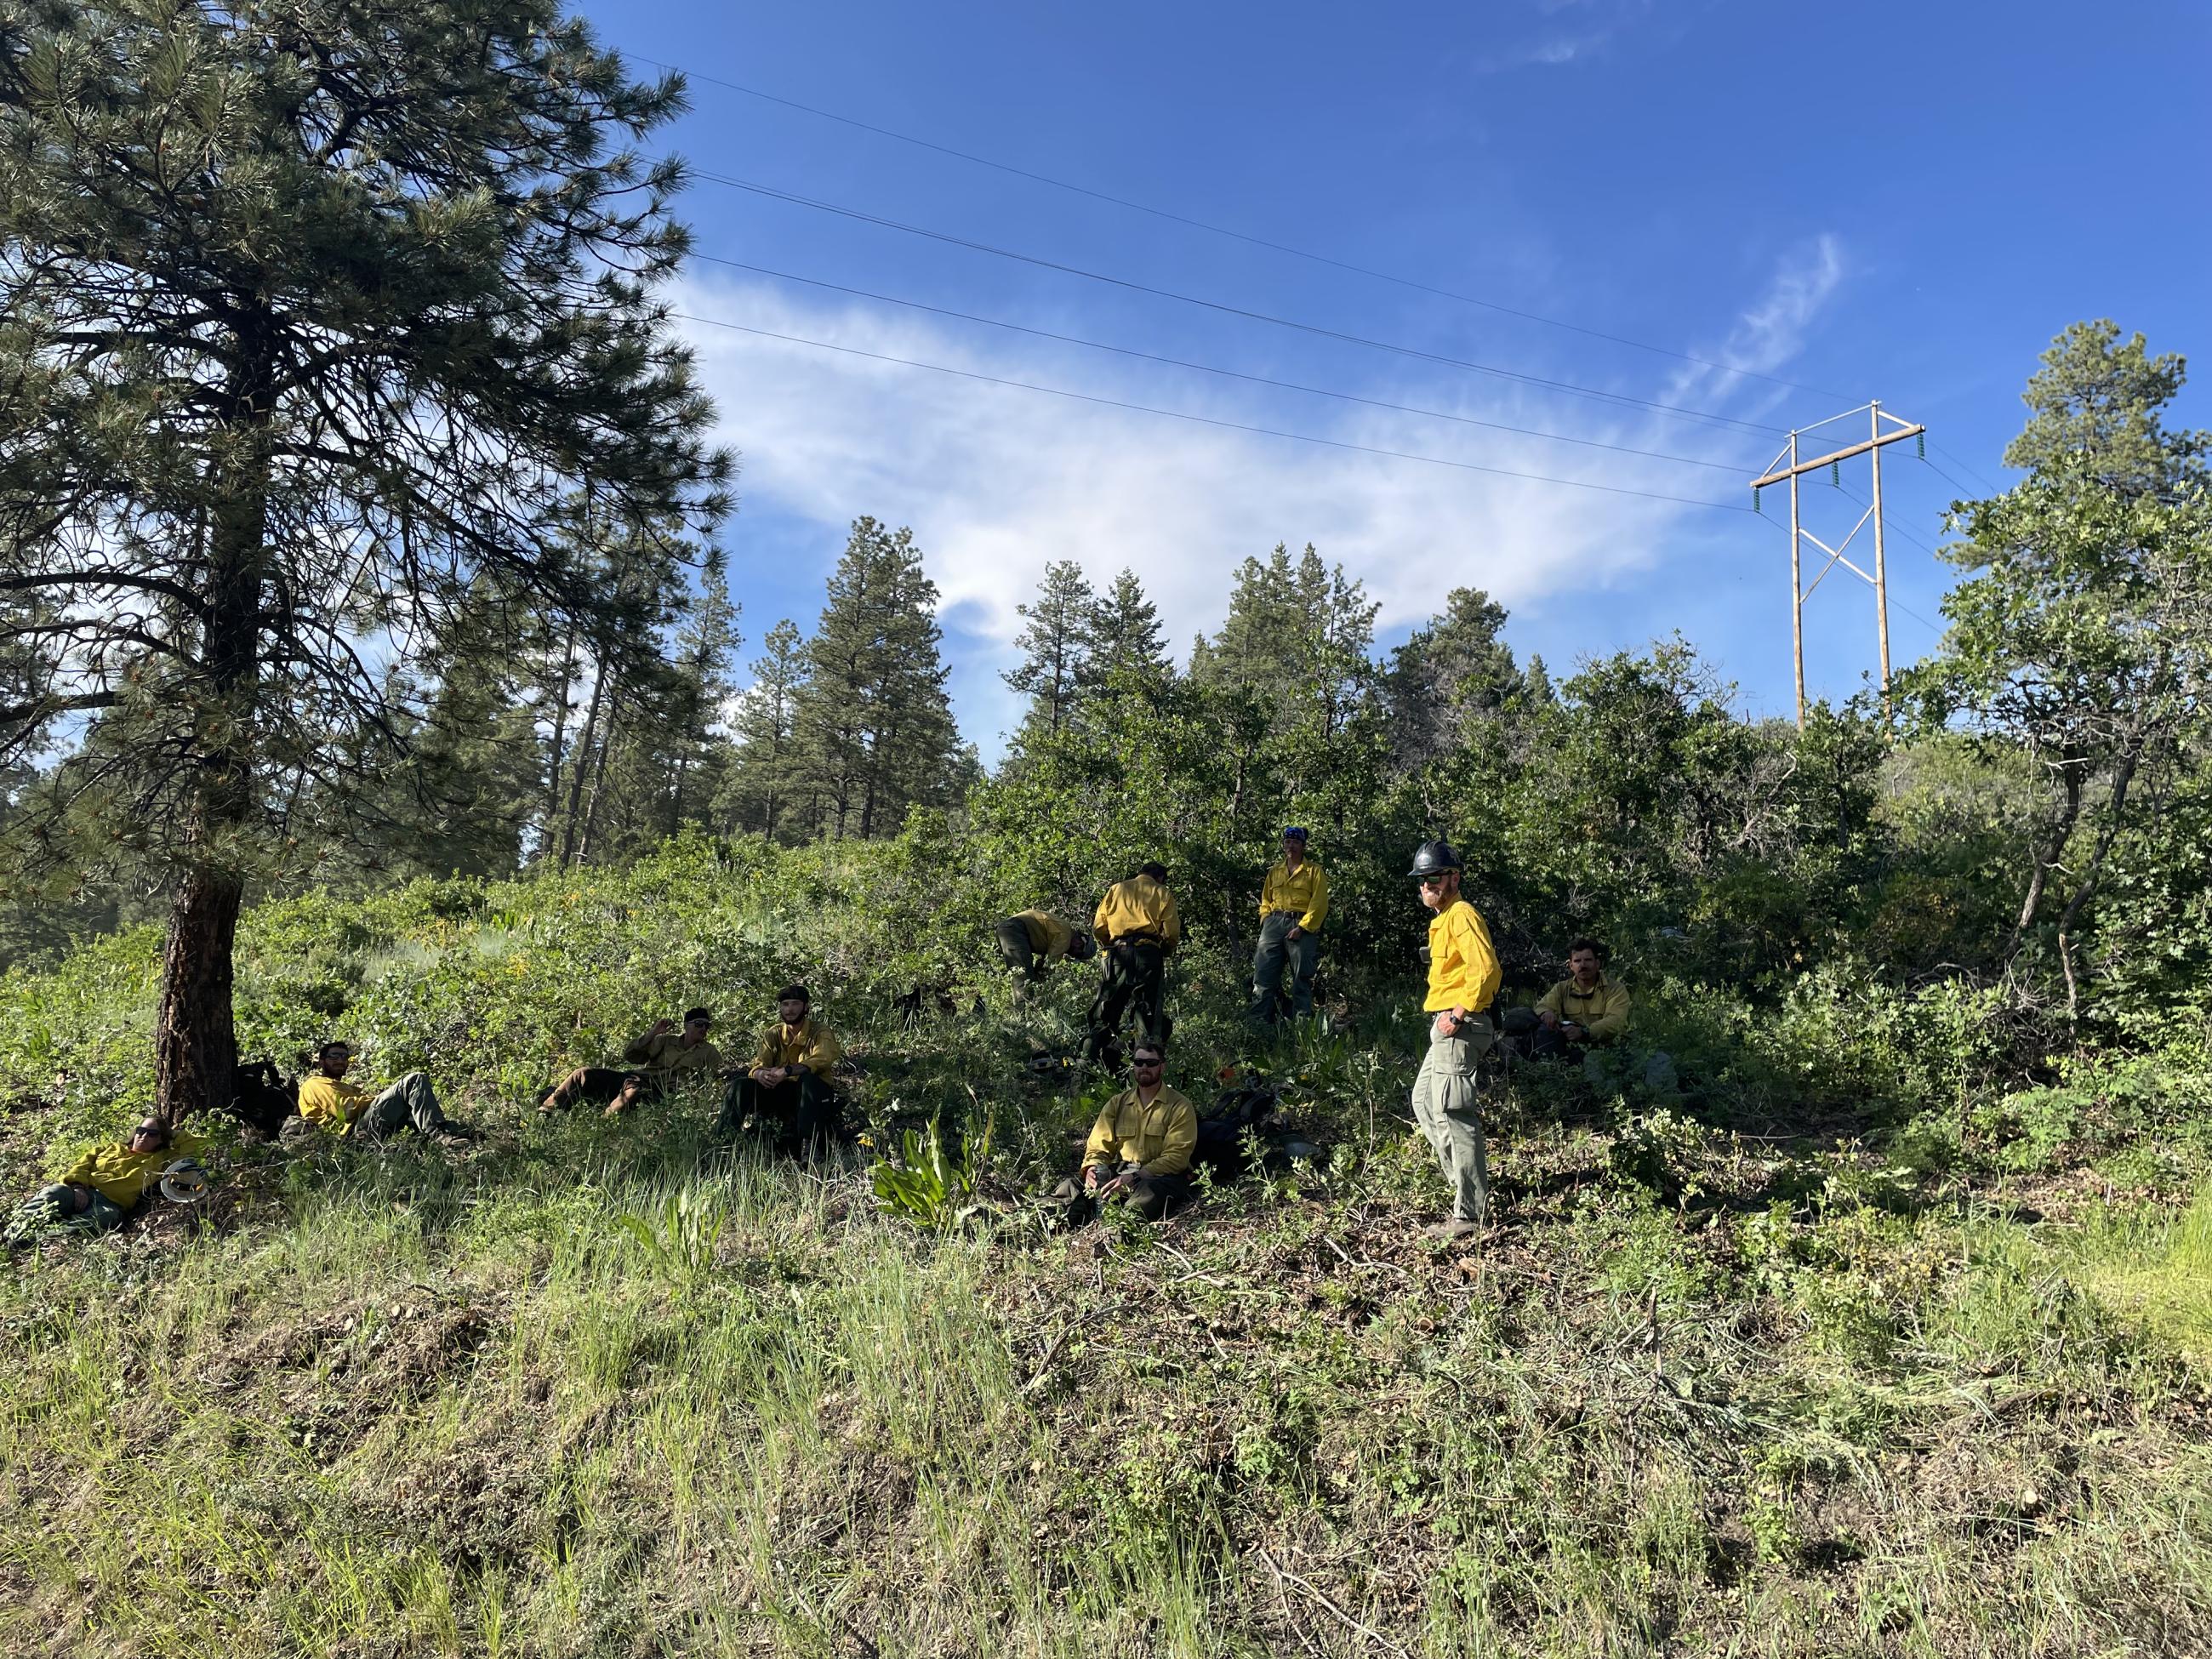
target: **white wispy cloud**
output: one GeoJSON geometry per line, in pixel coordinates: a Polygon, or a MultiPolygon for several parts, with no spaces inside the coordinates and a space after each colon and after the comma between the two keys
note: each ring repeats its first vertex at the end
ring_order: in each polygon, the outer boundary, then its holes
{"type": "MultiPolygon", "coordinates": [[[[1012,724],[1012,696],[996,694],[996,669],[1012,665],[1016,613],[1049,559],[1075,558],[1098,580],[1129,565],[1158,602],[1177,649],[1221,619],[1234,567],[1245,556],[1310,541],[1368,585],[1385,629],[1431,614],[1452,586],[1480,586],[1512,608],[1601,585],[1648,560],[1688,507],[1370,455],[1087,404],[690,323],[704,377],[722,412],[722,437],[744,454],[745,501],[821,522],[832,547],[857,514],[913,526],[949,612],[968,631],[1000,642],[998,658],[961,674],[963,723],[982,736],[1012,724]]],[[[867,351],[1364,446],[1711,500],[1734,500],[1740,479],[1680,466],[1125,364],[1079,350],[985,336],[866,305],[814,302],[774,285],[706,280],[679,296],[678,310],[867,351]]],[[[1742,457],[1741,436],[1468,377],[1455,383],[1347,386],[1366,395],[1643,447],[1742,457]]],[[[1747,307],[1725,346],[1729,361],[1765,368],[1787,359],[1839,276],[1839,256],[1824,241],[1816,258],[1793,258],[1747,307]]],[[[1681,380],[1707,404],[1753,395],[1699,371],[1681,380]]]]}
{"type": "Polygon", "coordinates": [[[1632,22],[1649,9],[1649,0],[1537,0],[1534,9],[1541,21],[1537,33],[1516,39],[1516,25],[1509,12],[1491,14],[1496,38],[1472,58],[1469,70],[1476,76],[1495,75],[1525,67],[1557,67],[1587,59],[1603,51],[1632,22]]]}

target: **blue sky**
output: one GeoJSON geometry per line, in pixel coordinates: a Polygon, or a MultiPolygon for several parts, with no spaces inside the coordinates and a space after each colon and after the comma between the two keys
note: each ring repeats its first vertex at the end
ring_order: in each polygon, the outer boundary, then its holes
{"type": "MultiPolygon", "coordinates": [[[[944,308],[1461,418],[1453,422],[1175,368],[711,264],[695,266],[680,308],[750,328],[1343,443],[1741,506],[1780,435],[1869,398],[1930,428],[1936,473],[1901,445],[1887,452],[1893,654],[1901,665],[1929,651],[1947,571],[1931,557],[1947,501],[1995,479],[2038,351],[2069,320],[2108,314],[2161,349],[2209,349],[2203,189],[2212,134],[2202,108],[2212,11],[2162,4],[1778,8],[1727,1],[1498,0],[1486,5],[923,8],[821,0],[800,8],[632,5],[594,14],[611,45],[693,71],[692,110],[668,138],[698,169],[1244,310],[1747,424],[1584,397],[1234,316],[702,180],[682,203],[703,253],[944,308]],[[1341,270],[805,114],[707,80],[714,76],[1161,210],[1650,346],[1649,350],[1341,270]],[[1540,439],[1474,421],[1725,464],[1695,466],[1540,439]]],[[[1043,562],[1075,556],[1099,580],[1130,564],[1161,603],[1177,647],[1219,622],[1232,567],[1246,555],[1310,541],[1369,585],[1389,644],[1462,584],[1486,587],[1511,608],[1510,640],[1555,668],[1680,629],[1738,683],[1751,712],[1790,707],[1786,502],[1770,492],[1765,518],[1405,461],[1019,391],[692,323],[728,441],[741,453],[740,509],[725,532],[750,641],[786,614],[810,628],[851,517],[911,524],[940,585],[957,712],[988,757],[1019,712],[996,678],[1043,562]]],[[[1837,570],[1807,607],[1808,689],[1837,698],[1858,689],[1875,660],[1871,593],[1837,570]]],[[[1808,525],[1833,542],[1860,510],[1824,485],[1806,487],[1808,525]]],[[[2212,424],[2194,387],[2183,416],[2212,424]]]]}

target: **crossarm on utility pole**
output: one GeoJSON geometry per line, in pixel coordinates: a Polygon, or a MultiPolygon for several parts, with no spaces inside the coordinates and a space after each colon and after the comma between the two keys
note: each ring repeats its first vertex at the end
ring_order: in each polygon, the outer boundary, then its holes
{"type": "Polygon", "coordinates": [[[1755,490],[1808,472],[1814,471],[1905,439],[1918,436],[1926,431],[1924,424],[1905,427],[1816,458],[1794,461],[1790,465],[1776,469],[1753,481],[1750,487],[1755,490]]]}

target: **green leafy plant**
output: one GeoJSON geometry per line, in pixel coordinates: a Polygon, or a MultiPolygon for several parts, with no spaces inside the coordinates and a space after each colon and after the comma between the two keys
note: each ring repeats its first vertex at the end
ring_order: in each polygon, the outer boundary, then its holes
{"type": "Polygon", "coordinates": [[[672,1277],[694,1279],[702,1276],[713,1265],[715,1248],[727,1220],[727,1210],[720,1200],[698,1188],[686,1187],[669,1193],[656,1216],[630,1212],[614,1218],[617,1227],[631,1237],[659,1269],[672,1277]]]}
{"type": "Polygon", "coordinates": [[[933,1118],[924,1132],[908,1129],[902,1134],[899,1156],[878,1160],[872,1173],[872,1188],[881,1210],[936,1231],[947,1231],[981,1209],[976,1197],[978,1171],[989,1156],[991,1126],[988,1123],[980,1139],[962,1133],[957,1148],[948,1147],[939,1119],[933,1118]]]}

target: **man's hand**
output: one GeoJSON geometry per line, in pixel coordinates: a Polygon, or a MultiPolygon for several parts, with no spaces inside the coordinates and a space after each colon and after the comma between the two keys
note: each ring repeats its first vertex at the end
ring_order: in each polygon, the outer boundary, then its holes
{"type": "Polygon", "coordinates": [[[1577,1023],[1567,1022],[1560,1027],[1563,1036],[1570,1042],[1581,1042],[1589,1041],[1589,1031],[1577,1023]]]}
{"type": "Polygon", "coordinates": [[[1085,1167],[1082,1173],[1082,1185],[1086,1191],[1097,1191],[1105,1174],[1104,1167],[1101,1165],[1091,1165],[1085,1167]]]}
{"type": "Polygon", "coordinates": [[[1466,1011],[1462,1008],[1455,1007],[1438,1013],[1434,1024],[1434,1031],[1437,1036],[1448,1038],[1456,1035],[1466,1017],[1466,1011]]]}
{"type": "Polygon", "coordinates": [[[1545,1029],[1556,1030],[1561,1029],[1562,1022],[1559,1016],[1554,1012],[1549,1009],[1538,1010],[1538,1016],[1540,1023],[1545,1029]]]}
{"type": "Polygon", "coordinates": [[[811,1067],[806,1062],[795,1062],[783,1069],[785,1076],[794,1078],[805,1076],[811,1074],[811,1067]]]}
{"type": "Polygon", "coordinates": [[[782,1082],[784,1074],[781,1067],[760,1067],[754,1070],[750,1074],[753,1080],[763,1085],[771,1086],[782,1082]]]}
{"type": "Polygon", "coordinates": [[[1303,938],[1304,930],[1297,923],[1293,923],[1289,929],[1286,937],[1289,941],[1294,942],[1303,938]]]}
{"type": "Polygon", "coordinates": [[[650,1036],[657,1036],[670,1034],[678,1029],[675,1022],[667,1018],[662,1018],[656,1021],[651,1028],[650,1036]]]}

